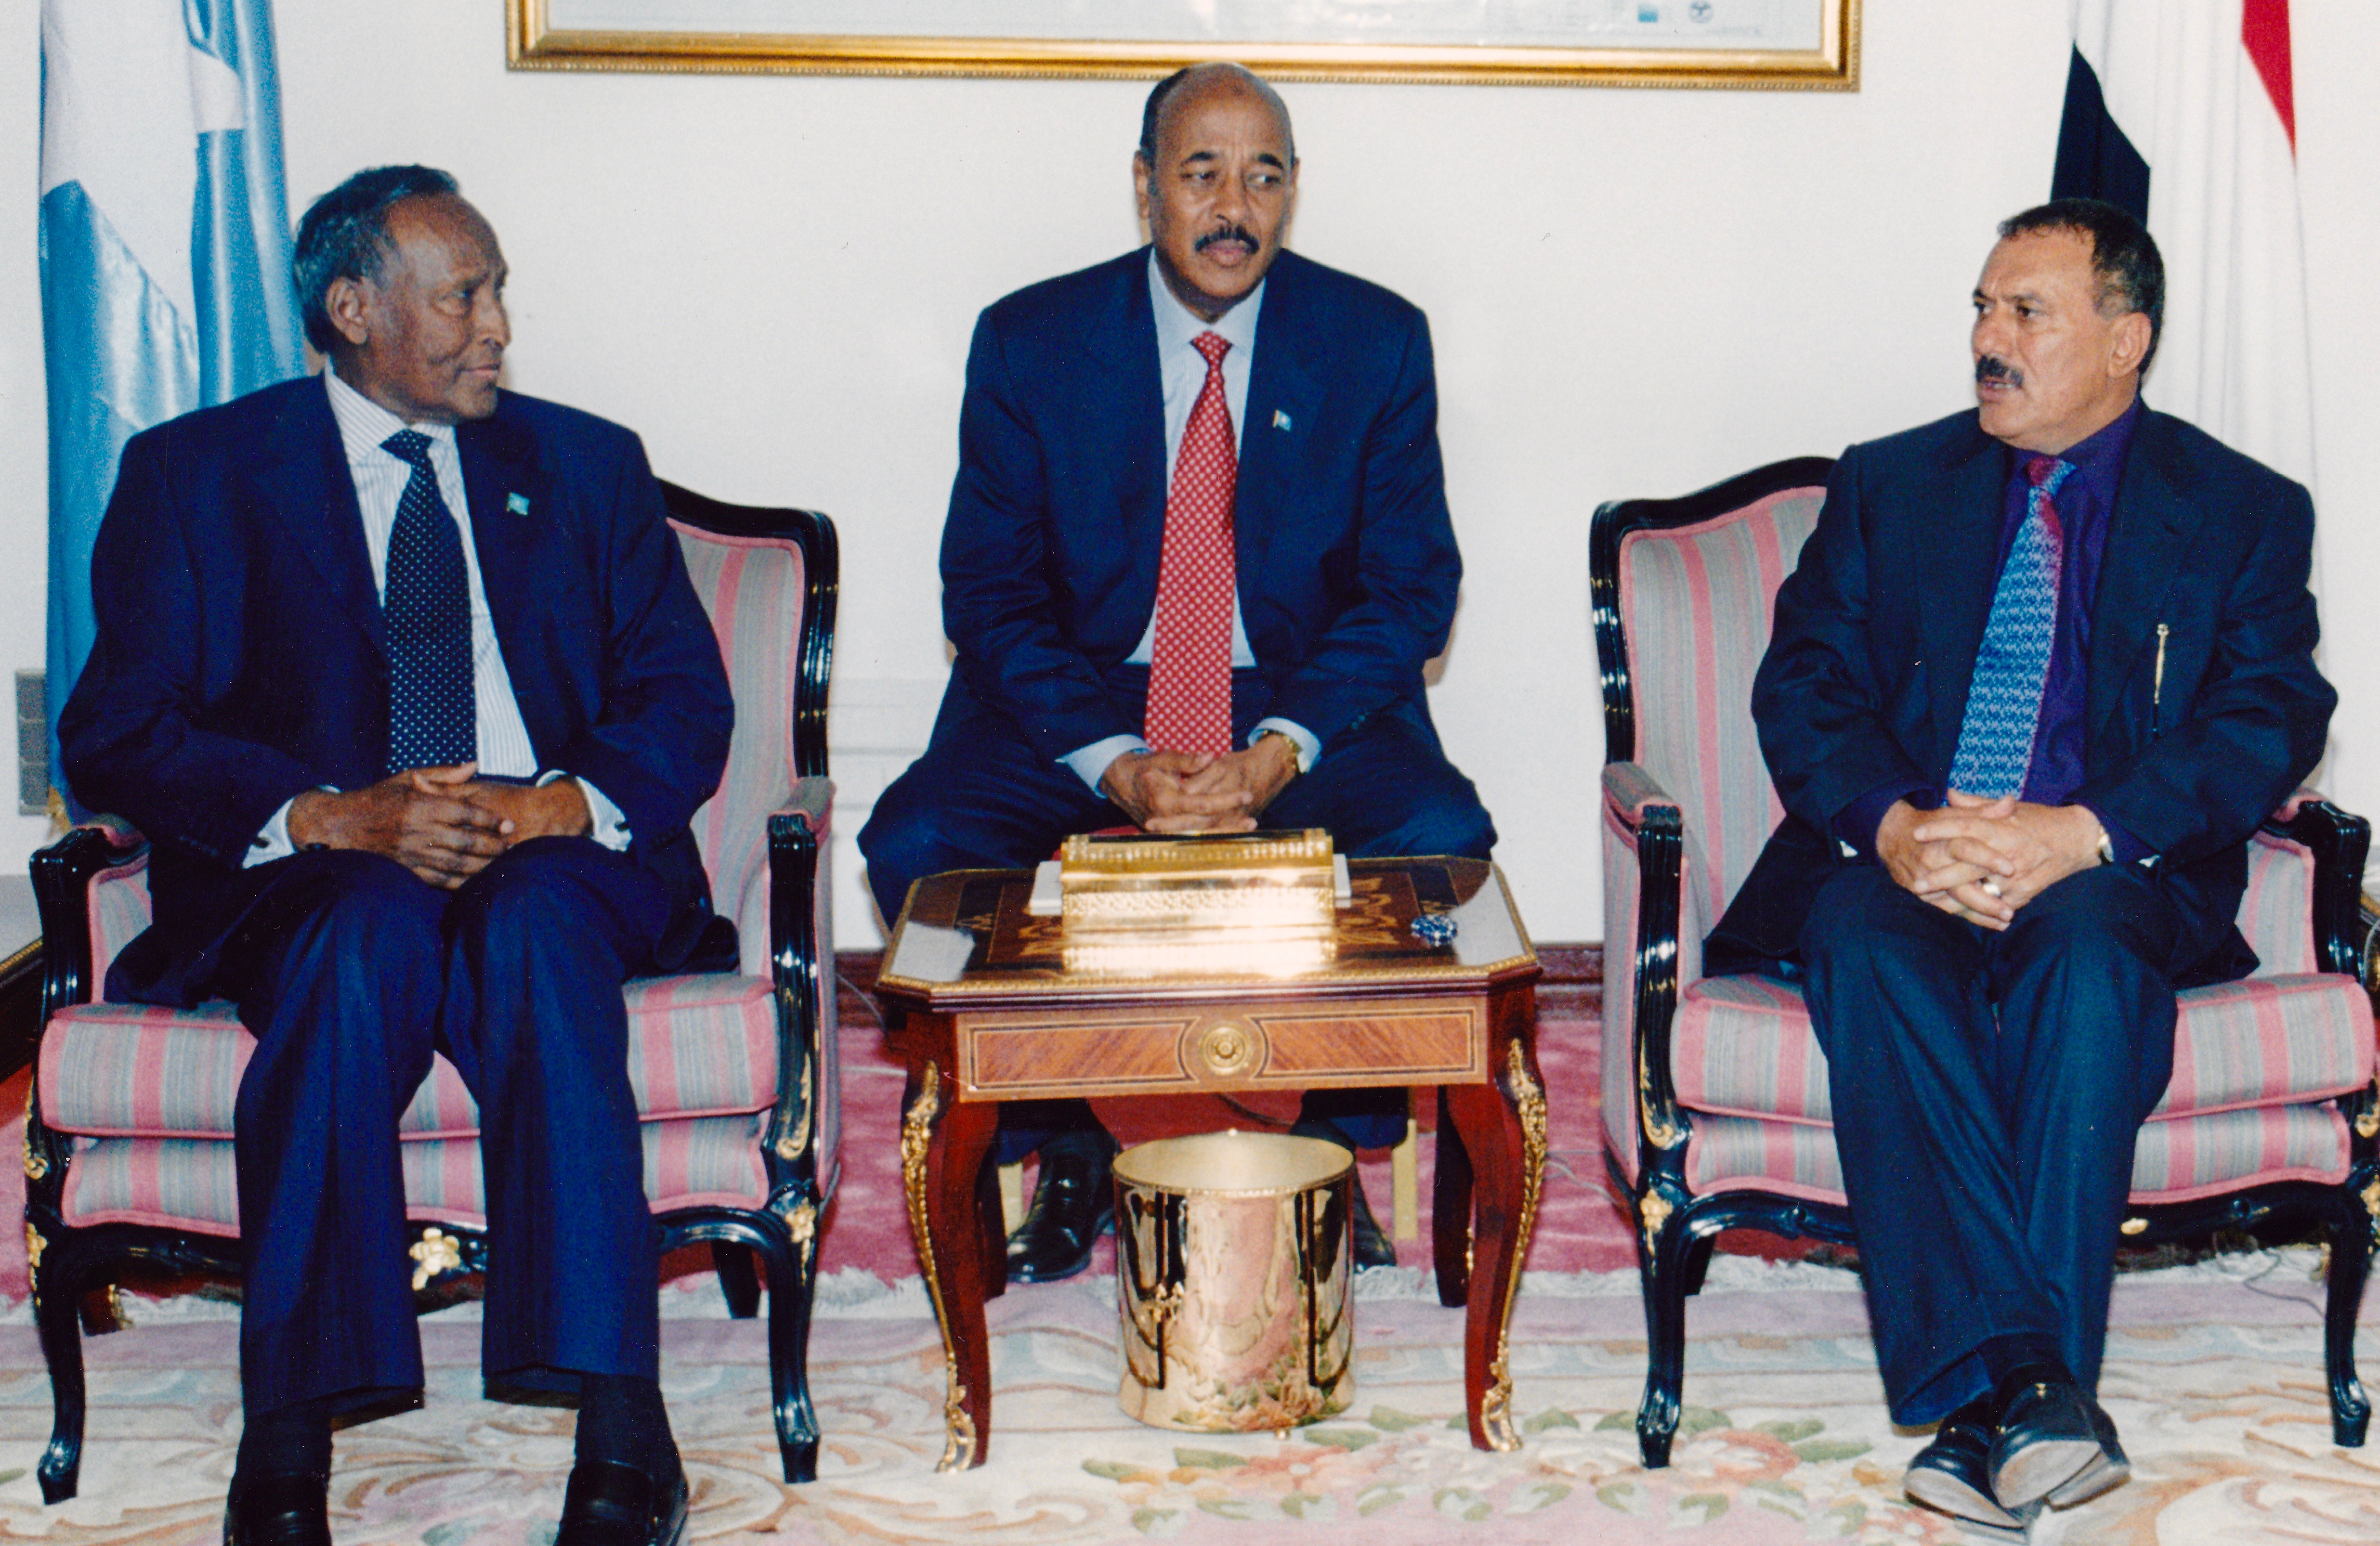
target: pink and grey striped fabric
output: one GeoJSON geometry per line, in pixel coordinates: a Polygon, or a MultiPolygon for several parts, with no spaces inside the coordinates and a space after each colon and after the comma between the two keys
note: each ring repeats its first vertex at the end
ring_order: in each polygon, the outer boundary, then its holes
{"type": "MultiPolygon", "coordinates": [[[[1670,1074],[1692,1123],[1685,1173],[1695,1192],[1757,1189],[1815,1201],[1842,1202],[1827,1068],[1798,988],[1759,977],[1700,978],[1699,945],[1781,815],[1755,743],[1749,707],[1751,679],[1767,642],[1772,597],[1814,524],[1820,490],[1792,490],[1720,519],[1665,531],[1639,530],[1622,540],[1620,591],[1635,691],[1638,761],[1608,766],[1604,779],[1607,938],[1603,1117],[1608,1142],[1632,1179],[1637,1169],[1634,943],[1639,931],[1639,868],[1633,825],[1647,807],[1676,805],[1687,836],[1670,1074]]],[[[2142,1203],[2191,1200],[2268,1180],[2341,1180],[2349,1166],[2348,1131],[2330,1098],[2364,1087],[2375,1074],[2372,1002],[2350,977],[2316,971],[2312,927],[2313,858],[2301,845],[2262,833],[2250,845],[2249,885],[2238,923],[2263,964],[2252,979],[2181,994],[2172,1081],[2135,1145],[2134,1200],[2142,1203]]]]}
{"type": "MultiPolygon", "coordinates": [[[[778,1025],[770,960],[767,827],[771,815],[789,811],[826,842],[832,784],[793,775],[792,689],[805,596],[803,553],[795,543],[727,537],[678,526],[693,585],[711,616],[736,694],[737,716],[722,791],[697,813],[694,831],[714,885],[714,907],[739,925],[742,972],[640,980],[627,984],[630,1077],[641,1119],[647,1194],[655,1210],[706,1204],[759,1207],[769,1191],[759,1138],[779,1088],[778,1025]]],[[[237,1232],[232,1137],[237,1090],[255,1044],[225,1002],[188,1010],[103,1002],[69,1008],[52,1018],[42,1042],[38,1080],[45,1123],[78,1139],[63,1196],[69,1224],[137,1223],[228,1236],[237,1232]]],[[[399,1121],[407,1203],[416,1218],[478,1226],[485,1221],[475,1105],[456,1070],[440,1056],[399,1121]]],[[[90,888],[93,984],[151,917],[145,855],[97,876],[90,888]]],[[[823,1155],[834,1154],[837,1080],[813,1093],[823,1155]]],[[[829,866],[820,864],[816,897],[820,949],[831,961],[829,866]]],[[[828,1057],[833,1057],[832,984],[822,1004],[828,1057]]]]}
{"type": "MultiPolygon", "coordinates": [[[[64,1193],[64,1214],[73,1225],[140,1224],[235,1238],[238,1231],[234,1146],[228,1139],[111,1137],[79,1139],[64,1193]]],[[[768,1199],[768,1182],[759,1146],[762,1115],[738,1115],[647,1122],[642,1129],[644,1185],[655,1212],[687,1206],[760,1207],[768,1199]]],[[[408,1214],[419,1221],[484,1226],[484,1178],[476,1138],[409,1140],[400,1149],[408,1214]]]]}
{"type": "Polygon", "coordinates": [[[1814,488],[1780,491],[1739,513],[1693,525],[1630,533],[1621,543],[1619,598],[1637,707],[1635,760],[1681,805],[1704,916],[1718,919],[1783,814],[1771,789],[1749,710],[1753,677],[1771,635],[1770,598],[1791,569],[1815,525],[1825,490],[1814,488]]]}

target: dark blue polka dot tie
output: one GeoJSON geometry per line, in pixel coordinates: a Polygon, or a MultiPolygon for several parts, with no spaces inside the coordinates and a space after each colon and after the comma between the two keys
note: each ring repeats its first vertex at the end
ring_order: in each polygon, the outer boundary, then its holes
{"type": "Polygon", "coordinates": [[[456,524],[441,496],[429,454],[430,438],[417,430],[404,429],[382,442],[382,448],[413,468],[398,504],[388,550],[383,606],[391,673],[388,772],[468,762],[476,756],[476,716],[469,598],[465,558],[456,524]]]}

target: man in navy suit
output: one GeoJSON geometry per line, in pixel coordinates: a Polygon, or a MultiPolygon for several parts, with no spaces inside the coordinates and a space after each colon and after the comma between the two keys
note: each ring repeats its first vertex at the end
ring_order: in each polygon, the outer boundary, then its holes
{"type": "Polygon", "coordinates": [[[493,232],[443,172],[395,166],[360,173],[314,204],[300,225],[295,260],[309,335],[331,368],[153,429],[128,443],[93,559],[98,639],[60,723],[66,765],[83,801],[131,819],[151,839],[155,922],[111,970],[108,996],[181,1005],[229,996],[258,1042],[237,1098],[236,1145],[242,1232],[244,1431],[225,1517],[228,1541],[324,1541],[332,1416],[420,1387],[396,1122],[439,1049],[456,1064],[480,1107],[490,1244],[484,1364],[492,1378],[580,1392],[577,1453],[558,1540],[566,1546],[676,1539],[686,1493],[657,1386],[656,1238],[644,1196],[622,981],[721,949],[687,820],[722,777],[733,712],[722,663],[635,435],[588,415],[500,390],[506,269],[493,232]]]}
{"type": "MultiPolygon", "coordinates": [[[[1461,572],[1443,491],[1429,335],[1422,313],[1387,290],[1281,251],[1298,173],[1288,113],[1273,90],[1238,66],[1211,64],[1176,73],[1149,94],[1133,174],[1150,247],[1011,295],[982,313],[969,355],[958,471],[942,540],[943,619],[956,661],[927,753],[881,796],[859,839],[880,911],[891,922],[917,877],[957,867],[1024,865],[1047,857],[1065,835],[1129,822],[1160,833],[1327,827],[1342,852],[1488,854],[1495,835],[1470,783],[1444,756],[1426,706],[1422,669],[1447,643],[1461,572]],[[1218,747],[1200,751],[1163,743],[1150,685],[1171,623],[1160,585],[1190,466],[1208,465],[1195,425],[1211,376],[1223,395],[1220,455],[1236,472],[1229,505],[1230,595],[1213,614],[1218,747]]],[[[1004,1150],[1017,1153],[1019,1126],[1062,1127],[1079,1136],[1047,1147],[1035,1209],[1010,1244],[1011,1276],[1060,1277],[1085,1265],[1104,1209],[1106,1141],[1078,1108],[1014,1120],[1004,1150]]],[[[1364,1099],[1309,1101],[1309,1116],[1370,1143],[1403,1130],[1364,1099]]]]}
{"type": "Polygon", "coordinates": [[[2127,211],[2092,200],[2064,200],[2008,220],[1973,294],[1977,410],[1847,451],[1834,470],[1817,527],[1777,601],[1775,635],[1755,686],[1755,717],[1787,817],[1710,942],[1712,962],[1796,961],[1829,1065],[1835,1129],[1894,1420],[1942,1426],[1907,1473],[1912,1496],[2006,1532],[2118,1483],[2128,1470],[2113,1425],[2094,1397],[2136,1134],[2171,1073],[2177,984],[2243,975],[2254,962],[2232,924],[2246,882],[2245,842],[2319,759],[2335,695],[2316,671],[2306,490],[2138,400],[2161,320],[2163,269],[2154,241],[2127,211]]]}

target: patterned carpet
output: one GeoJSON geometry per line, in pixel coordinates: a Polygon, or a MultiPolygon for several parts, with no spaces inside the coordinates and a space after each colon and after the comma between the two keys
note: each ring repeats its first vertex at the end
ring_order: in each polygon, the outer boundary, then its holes
{"type": "MultiPolygon", "coordinates": [[[[1139,1427],[1116,1407],[1112,1283],[1094,1280],[1014,1291],[991,1306],[996,1424],[986,1467],[938,1477],[941,1357],[914,1281],[891,1293],[855,1273],[829,1284],[828,1299],[858,1300],[820,1323],[813,1361],[827,1443],[816,1485],[779,1486],[763,1397],[765,1354],[757,1325],[724,1321],[707,1286],[674,1287],[664,1337],[667,1395],[696,1485],[692,1539],[799,1542],[1354,1542],[1608,1543],[1938,1542],[1960,1539],[1951,1524],[1900,1499],[1898,1474],[1921,1440],[1886,1425],[1859,1299],[1848,1273],[1723,1261],[1694,1313],[1686,1431],[1667,1471],[1639,1467],[1630,1424],[1643,1372],[1638,1307],[1626,1279],[1583,1274],[1532,1282],[1515,1315],[1516,1395],[1526,1446],[1512,1455],[1472,1452],[1459,1428],[1459,1314],[1419,1300],[1417,1272],[1366,1284],[1358,1307],[1357,1396],[1346,1417],[1283,1436],[1184,1436],[1139,1427]]],[[[2139,1470],[2129,1486],[2040,1527],[2036,1540],[2143,1546],[2340,1545],[2380,1540],[2380,1463],[2328,1444],[2308,1251],[2129,1277],[2120,1285],[2106,1391],[2139,1470]]],[[[0,1539],[158,1545],[213,1540],[237,1429],[233,1324],[223,1305],[186,1299],[136,1310],[140,1329],[92,1342],[94,1404],[81,1498],[44,1509],[27,1473],[48,1429],[48,1391],[30,1329],[0,1327],[0,1539]]],[[[468,1306],[424,1321],[431,1384],[424,1407],[348,1429],[336,1443],[335,1528],[342,1542],[547,1542],[569,1462],[569,1412],[482,1400],[468,1306]]]]}

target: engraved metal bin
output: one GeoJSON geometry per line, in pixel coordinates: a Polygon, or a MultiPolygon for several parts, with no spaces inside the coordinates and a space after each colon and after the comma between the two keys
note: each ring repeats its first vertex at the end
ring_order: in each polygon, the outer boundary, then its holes
{"type": "Polygon", "coordinates": [[[1318,1140],[1230,1131],[1138,1144],[1114,1160],[1120,1337],[1123,1355],[1118,1401],[1126,1414],[1152,1426],[1199,1431],[1262,1431],[1291,1427],[1346,1410],[1353,1398],[1350,1218],[1354,1161],[1345,1149],[1318,1140]]]}

